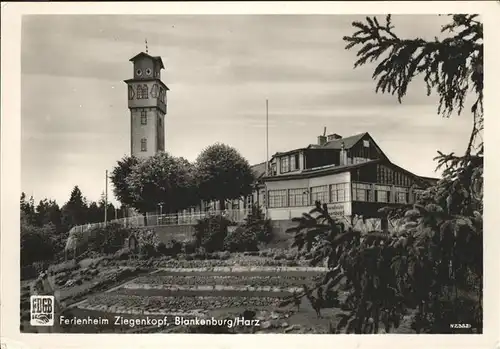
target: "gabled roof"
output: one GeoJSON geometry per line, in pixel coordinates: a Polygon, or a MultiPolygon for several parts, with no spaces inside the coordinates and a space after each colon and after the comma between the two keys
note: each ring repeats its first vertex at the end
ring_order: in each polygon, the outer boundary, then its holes
{"type": "Polygon", "coordinates": [[[361,140],[367,133],[367,132],[347,137],[334,140],[327,142],[325,145],[321,146],[315,146],[311,148],[322,148],[337,149],[341,149],[342,147],[342,143],[344,144],[344,148],[346,149],[350,149],[351,148],[361,140]]]}
{"type": "Polygon", "coordinates": [[[252,165],[251,168],[256,178],[259,179],[265,175],[266,171],[266,162],[265,162],[254,165],[252,165]]]}
{"type": "Polygon", "coordinates": [[[139,58],[146,57],[159,62],[160,64],[161,69],[163,69],[165,68],[162,60],[160,56],[152,56],[146,53],[142,52],[140,53],[128,60],[133,62],[139,59],[139,58]]]}

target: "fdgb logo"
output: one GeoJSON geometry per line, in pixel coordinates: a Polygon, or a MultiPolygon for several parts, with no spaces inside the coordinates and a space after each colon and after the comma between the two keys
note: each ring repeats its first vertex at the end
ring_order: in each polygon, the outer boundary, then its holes
{"type": "Polygon", "coordinates": [[[54,326],[54,296],[30,296],[30,324],[33,326],[54,326]]]}

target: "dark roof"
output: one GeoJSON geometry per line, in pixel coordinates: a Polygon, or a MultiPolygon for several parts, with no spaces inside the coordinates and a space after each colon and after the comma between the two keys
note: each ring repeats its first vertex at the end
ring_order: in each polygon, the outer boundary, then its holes
{"type": "Polygon", "coordinates": [[[326,143],[325,145],[321,146],[313,147],[316,148],[322,148],[337,149],[341,149],[342,145],[342,143],[344,143],[344,147],[345,149],[349,149],[351,148],[363,138],[367,133],[367,132],[343,138],[333,140],[326,143]]]}
{"type": "Polygon", "coordinates": [[[359,168],[376,163],[384,161],[380,159],[376,159],[357,164],[353,164],[340,166],[330,165],[317,168],[308,169],[304,170],[299,173],[266,177],[265,178],[266,181],[277,181],[290,179],[301,178],[307,178],[314,177],[320,175],[326,175],[340,173],[349,171],[353,169],[359,168]]]}
{"type": "Polygon", "coordinates": [[[160,56],[152,56],[146,53],[142,52],[140,53],[128,60],[133,62],[136,60],[142,57],[147,57],[153,60],[158,61],[159,61],[162,70],[163,69],[165,68],[162,60],[160,56]]]}
{"type": "Polygon", "coordinates": [[[256,178],[258,179],[264,176],[266,172],[266,162],[265,162],[254,165],[252,165],[251,168],[256,178]]]}

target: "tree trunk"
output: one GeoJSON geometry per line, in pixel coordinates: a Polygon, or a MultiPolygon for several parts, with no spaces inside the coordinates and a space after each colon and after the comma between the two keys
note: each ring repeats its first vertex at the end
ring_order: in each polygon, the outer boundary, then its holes
{"type": "Polygon", "coordinates": [[[225,199],[220,199],[219,202],[220,210],[221,212],[225,210],[225,199]]]}

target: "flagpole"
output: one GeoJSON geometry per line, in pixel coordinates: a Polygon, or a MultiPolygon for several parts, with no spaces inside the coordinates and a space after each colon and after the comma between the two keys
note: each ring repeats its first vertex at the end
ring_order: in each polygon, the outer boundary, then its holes
{"type": "Polygon", "coordinates": [[[266,177],[269,173],[268,174],[269,169],[269,139],[268,120],[268,101],[266,98],[266,173],[266,177]]]}
{"type": "Polygon", "coordinates": [[[104,222],[105,226],[107,225],[107,221],[108,219],[107,215],[108,201],[108,170],[106,170],[105,175],[105,196],[104,215],[104,222]]]}
{"type": "MultiPolygon", "coordinates": [[[[266,99],[266,172],[265,170],[266,178],[269,174],[269,139],[268,120],[269,119],[268,112],[268,99],[266,99]]],[[[269,218],[268,207],[268,202],[269,200],[268,195],[267,184],[264,179],[264,184],[265,194],[264,199],[265,197],[265,216],[267,220],[269,218]]]]}

